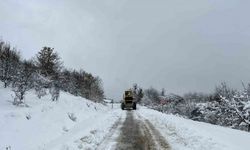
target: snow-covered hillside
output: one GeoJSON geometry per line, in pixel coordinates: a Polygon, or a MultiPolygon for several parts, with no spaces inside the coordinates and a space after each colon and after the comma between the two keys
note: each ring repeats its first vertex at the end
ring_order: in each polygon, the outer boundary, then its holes
{"type": "MultiPolygon", "coordinates": [[[[25,103],[29,106],[17,107],[12,105],[14,93],[9,89],[4,89],[1,84],[0,87],[0,150],[5,149],[10,146],[12,150],[16,150],[59,149],[58,146],[62,147],[65,145],[77,146],[82,147],[81,143],[67,144],[68,141],[73,142],[74,139],[79,139],[92,133],[98,134],[89,145],[92,148],[91,144],[97,143],[102,140],[104,135],[108,132],[108,128],[110,128],[114,122],[118,118],[119,114],[107,106],[98,103],[94,103],[88,100],[78,97],[73,96],[67,93],[61,92],[60,99],[56,102],[52,102],[50,95],[48,95],[40,99],[31,91],[26,94],[25,99],[25,103]],[[107,123],[103,123],[104,120],[107,123]]],[[[84,147],[89,146],[86,143],[84,147]]]]}

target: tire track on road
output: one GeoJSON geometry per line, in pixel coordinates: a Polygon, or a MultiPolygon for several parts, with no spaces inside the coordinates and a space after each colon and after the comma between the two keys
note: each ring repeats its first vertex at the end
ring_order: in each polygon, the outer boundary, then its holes
{"type": "Polygon", "coordinates": [[[127,111],[127,116],[125,121],[121,129],[121,133],[117,140],[116,150],[150,150],[154,148],[155,146],[151,139],[152,139],[150,134],[146,130],[143,125],[141,121],[139,120],[134,119],[133,112],[134,111],[127,111]]]}
{"type": "Polygon", "coordinates": [[[164,138],[161,134],[148,119],[146,119],[136,112],[137,118],[141,120],[145,126],[146,130],[148,130],[152,136],[152,140],[156,143],[154,144],[158,147],[155,149],[164,150],[171,150],[171,146],[170,145],[167,141],[166,138],[164,138]]]}
{"type": "Polygon", "coordinates": [[[170,146],[166,140],[154,126],[150,122],[150,121],[143,118],[135,111],[127,111],[127,115],[122,127],[121,128],[121,133],[117,140],[116,150],[171,150],[170,146]]]}
{"type": "Polygon", "coordinates": [[[149,120],[145,120],[146,124],[149,128],[151,132],[154,136],[156,142],[158,143],[159,147],[161,147],[161,149],[168,150],[172,149],[171,148],[169,144],[166,140],[160,133],[153,125],[149,120]]]}
{"type": "Polygon", "coordinates": [[[97,148],[95,149],[98,150],[110,150],[115,149],[116,141],[116,137],[114,137],[116,132],[118,132],[120,127],[122,124],[122,118],[120,117],[113,125],[110,129],[108,134],[104,137],[104,140],[100,143],[99,144],[97,148]]]}

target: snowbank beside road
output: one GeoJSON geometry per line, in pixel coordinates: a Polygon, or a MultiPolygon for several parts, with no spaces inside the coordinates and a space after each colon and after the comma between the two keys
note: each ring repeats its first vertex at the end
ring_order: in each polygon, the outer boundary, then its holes
{"type": "Polygon", "coordinates": [[[108,130],[110,128],[120,115],[119,113],[107,106],[98,103],[94,103],[83,98],[73,96],[62,91],[58,102],[52,102],[49,94],[39,100],[33,91],[29,92],[25,95],[25,101],[28,106],[26,107],[17,107],[12,104],[14,94],[11,90],[0,87],[0,149],[6,149],[7,146],[14,150],[21,150],[66,149],[69,147],[79,147],[83,146],[77,141],[73,141],[85,137],[91,138],[91,136],[98,132],[98,136],[94,138],[92,136],[91,142],[86,141],[85,146],[91,146],[101,141],[108,130]]]}
{"type": "Polygon", "coordinates": [[[190,120],[171,115],[164,114],[144,107],[140,107],[138,111],[139,114],[150,121],[161,133],[167,139],[171,146],[173,150],[244,150],[249,149],[250,145],[250,133],[232,129],[195,121],[190,120]]]}

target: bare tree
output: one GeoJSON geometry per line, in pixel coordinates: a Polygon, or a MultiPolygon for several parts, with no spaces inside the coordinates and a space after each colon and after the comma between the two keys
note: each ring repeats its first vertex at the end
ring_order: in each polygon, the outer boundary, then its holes
{"type": "Polygon", "coordinates": [[[15,49],[11,49],[10,45],[3,42],[0,42],[0,80],[4,82],[4,86],[5,88],[10,84],[17,72],[17,66],[19,65],[20,61],[20,55],[15,49]]]}
{"type": "Polygon", "coordinates": [[[15,92],[15,96],[16,96],[13,103],[14,105],[18,105],[24,103],[24,96],[27,91],[32,88],[33,78],[32,80],[33,70],[34,65],[30,62],[28,61],[24,61],[19,67],[17,75],[14,77],[16,77],[13,83],[13,91],[15,92]]]}
{"type": "Polygon", "coordinates": [[[144,93],[147,98],[150,99],[153,104],[160,104],[160,95],[158,91],[152,87],[150,88],[145,90],[144,93]]]}

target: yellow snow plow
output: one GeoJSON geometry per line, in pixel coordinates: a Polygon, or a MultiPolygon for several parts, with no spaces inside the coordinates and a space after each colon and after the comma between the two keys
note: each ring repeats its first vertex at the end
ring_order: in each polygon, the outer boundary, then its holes
{"type": "Polygon", "coordinates": [[[132,90],[128,90],[124,92],[123,99],[121,104],[121,108],[122,110],[127,109],[131,109],[136,110],[136,104],[133,94],[132,90]]]}

